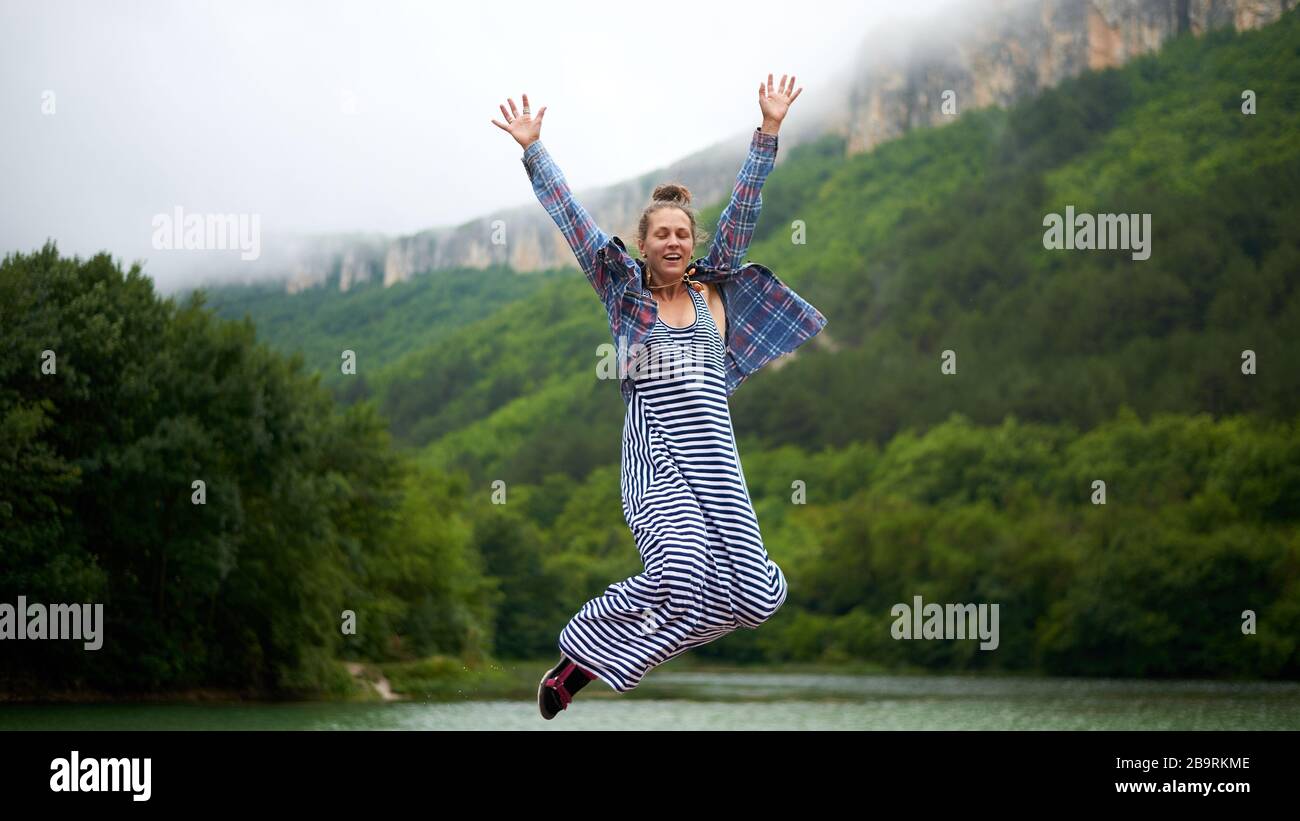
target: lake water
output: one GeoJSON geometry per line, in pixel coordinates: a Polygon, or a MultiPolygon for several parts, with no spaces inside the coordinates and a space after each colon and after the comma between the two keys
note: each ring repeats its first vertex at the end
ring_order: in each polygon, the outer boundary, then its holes
{"type": "Polygon", "coordinates": [[[1043,730],[1300,730],[1300,683],[1120,680],[951,676],[860,675],[660,671],[631,693],[619,695],[598,681],[587,686],[568,709],[551,722],[541,720],[533,698],[373,703],[184,703],[53,705],[0,705],[0,729],[323,729],[463,730],[470,729],[566,730],[577,729],[1043,730]]]}

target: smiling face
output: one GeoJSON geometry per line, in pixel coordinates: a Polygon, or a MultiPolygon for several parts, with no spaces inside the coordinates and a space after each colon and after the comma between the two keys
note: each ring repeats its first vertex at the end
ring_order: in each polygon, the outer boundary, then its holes
{"type": "Polygon", "coordinates": [[[638,242],[639,250],[650,268],[652,279],[659,283],[679,279],[685,271],[692,257],[694,238],[691,222],[687,214],[678,207],[659,208],[651,214],[645,240],[638,242]]]}

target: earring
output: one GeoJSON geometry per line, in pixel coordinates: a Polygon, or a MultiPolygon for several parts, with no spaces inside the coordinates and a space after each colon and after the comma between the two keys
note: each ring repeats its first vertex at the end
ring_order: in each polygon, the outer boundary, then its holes
{"type": "Polygon", "coordinates": [[[703,292],[704,288],[703,284],[690,279],[690,275],[694,273],[695,269],[692,265],[684,275],[683,280],[694,290],[698,293],[703,292]]]}

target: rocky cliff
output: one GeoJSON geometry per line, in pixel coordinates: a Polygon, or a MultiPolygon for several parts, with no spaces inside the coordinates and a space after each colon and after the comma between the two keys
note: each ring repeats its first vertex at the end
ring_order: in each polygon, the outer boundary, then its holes
{"type": "MultiPolygon", "coordinates": [[[[1115,66],[1159,48],[1166,40],[1187,32],[1198,34],[1217,27],[1254,28],[1274,22],[1299,0],[985,0],[960,6],[960,11],[902,31],[895,27],[867,36],[845,74],[825,87],[839,87],[837,104],[783,132],[781,161],[793,144],[833,131],[845,137],[849,154],[862,152],[915,128],[942,124],[972,108],[1009,104],[1085,71],[1115,66]]],[[[328,241],[268,258],[263,273],[286,278],[289,292],[329,283],[345,291],[362,281],[381,280],[387,286],[425,272],[456,266],[479,267],[502,263],[524,272],[573,263],[571,253],[559,231],[536,202],[523,207],[489,214],[458,226],[435,229],[391,240],[328,241]]],[[[635,221],[655,184],[665,180],[685,181],[701,202],[717,201],[729,193],[749,141],[744,133],[658,171],[602,189],[574,192],[603,228],[630,241],[635,221]]]]}
{"type": "Polygon", "coordinates": [[[1216,27],[1254,28],[1276,21],[1297,0],[981,0],[974,13],[960,13],[914,27],[902,37],[868,39],[856,64],[845,115],[826,126],[845,135],[849,154],[864,151],[917,127],[942,124],[965,110],[993,105],[1006,105],[1085,71],[1121,65],[1134,57],[1156,50],[1168,39],[1189,32],[1197,35],[1216,27]]]}
{"type": "MultiPolygon", "coordinates": [[[[360,283],[379,279],[386,286],[429,271],[459,266],[478,268],[501,263],[522,272],[573,264],[572,254],[563,237],[543,209],[534,202],[521,207],[494,212],[454,227],[437,228],[383,242],[358,241],[343,250],[333,241],[312,249],[309,243],[294,243],[294,249],[283,254],[266,253],[259,276],[287,276],[287,290],[291,293],[328,283],[345,291],[360,283]]],[[[610,186],[574,193],[604,229],[629,241],[639,214],[655,185],[668,179],[685,181],[699,202],[715,201],[729,194],[748,147],[748,135],[743,133],[733,139],[697,153],[651,174],[610,186]]]]}

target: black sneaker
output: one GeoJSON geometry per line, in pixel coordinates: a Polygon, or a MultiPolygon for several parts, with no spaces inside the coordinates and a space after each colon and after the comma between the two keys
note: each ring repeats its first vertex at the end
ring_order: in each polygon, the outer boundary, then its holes
{"type": "Polygon", "coordinates": [[[574,693],[595,677],[562,655],[561,661],[543,676],[538,688],[538,704],[540,713],[544,719],[550,720],[571,703],[574,693]]]}

